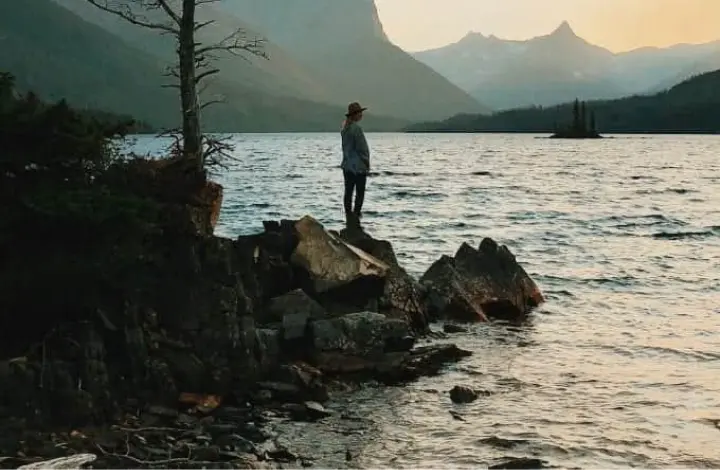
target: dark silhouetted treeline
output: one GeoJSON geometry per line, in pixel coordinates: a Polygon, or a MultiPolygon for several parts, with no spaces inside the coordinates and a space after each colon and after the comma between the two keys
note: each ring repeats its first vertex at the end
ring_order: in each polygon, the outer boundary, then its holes
{"type": "MultiPolygon", "coordinates": [[[[616,100],[587,102],[588,109],[592,109],[597,131],[607,133],[720,133],[720,70],[691,78],[664,92],[648,96],[634,96],[616,100]]],[[[405,130],[412,132],[517,132],[552,133],[564,125],[573,114],[574,102],[557,106],[516,109],[488,115],[458,115],[441,122],[418,123],[405,130]]]]}

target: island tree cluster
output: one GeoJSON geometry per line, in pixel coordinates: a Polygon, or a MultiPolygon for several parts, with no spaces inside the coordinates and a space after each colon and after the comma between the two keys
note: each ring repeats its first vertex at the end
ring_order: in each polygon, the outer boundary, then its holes
{"type": "Polygon", "coordinates": [[[572,122],[569,126],[561,128],[556,128],[553,138],[599,138],[600,136],[596,130],[595,111],[588,112],[587,106],[585,101],[580,102],[577,98],[573,104],[572,122]]]}

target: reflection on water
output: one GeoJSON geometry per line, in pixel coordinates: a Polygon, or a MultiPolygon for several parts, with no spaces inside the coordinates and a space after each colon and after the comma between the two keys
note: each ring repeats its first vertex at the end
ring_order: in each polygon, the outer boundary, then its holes
{"type": "MultiPolygon", "coordinates": [[[[338,414],[324,423],[277,423],[277,427],[299,452],[316,457],[318,466],[458,467],[482,465],[503,456],[536,457],[567,467],[720,467],[720,431],[713,420],[720,419],[720,188],[720,138],[703,136],[620,137],[598,141],[563,142],[518,135],[424,135],[370,134],[374,172],[369,180],[365,224],[373,235],[391,240],[402,262],[412,273],[421,274],[441,254],[452,254],[463,241],[477,244],[488,235],[509,246],[547,294],[549,302],[524,326],[480,325],[451,339],[476,354],[439,375],[402,388],[368,388],[341,396],[329,406],[338,414]],[[468,405],[452,405],[446,391],[460,382],[489,393],[468,405]]],[[[333,228],[342,222],[338,136],[331,134],[240,135],[230,170],[217,176],[227,189],[218,232],[230,236],[260,230],[262,220],[299,217],[309,213],[333,228]]],[[[160,143],[140,137],[136,148],[156,152],[160,143]]]]}

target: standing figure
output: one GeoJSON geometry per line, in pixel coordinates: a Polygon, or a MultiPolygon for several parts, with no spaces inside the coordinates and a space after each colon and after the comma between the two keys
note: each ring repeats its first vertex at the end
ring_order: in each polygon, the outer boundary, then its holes
{"type": "Polygon", "coordinates": [[[360,227],[360,221],[365,193],[367,177],[370,170],[370,151],[363,131],[359,123],[363,117],[363,112],[368,108],[363,108],[359,103],[354,102],[349,105],[341,133],[342,139],[343,157],[341,166],[344,176],[344,207],[347,227],[360,227]],[[355,191],[355,204],[353,209],[352,200],[355,191]]]}

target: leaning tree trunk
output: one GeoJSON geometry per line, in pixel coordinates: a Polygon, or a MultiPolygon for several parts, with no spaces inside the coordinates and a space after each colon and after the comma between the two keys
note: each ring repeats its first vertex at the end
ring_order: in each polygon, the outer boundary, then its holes
{"type": "Polygon", "coordinates": [[[202,171],[204,164],[203,160],[199,105],[197,96],[196,77],[195,44],[194,34],[195,30],[195,14],[196,0],[183,0],[183,8],[181,20],[178,49],[179,58],[180,87],[183,122],[183,156],[188,159],[193,159],[196,163],[198,171],[202,171]]]}

